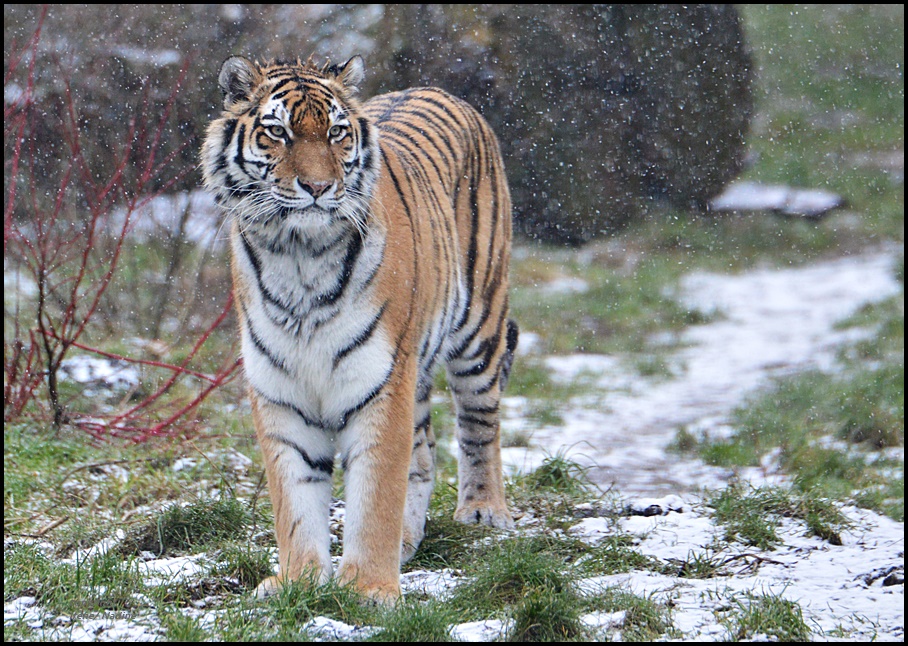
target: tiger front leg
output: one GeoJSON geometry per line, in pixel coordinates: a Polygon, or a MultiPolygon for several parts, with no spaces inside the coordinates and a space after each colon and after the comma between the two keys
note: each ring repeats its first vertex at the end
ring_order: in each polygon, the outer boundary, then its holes
{"type": "Polygon", "coordinates": [[[251,397],[255,426],[264,458],[270,496],[275,518],[275,532],[279,554],[279,573],[264,580],[256,587],[256,596],[262,598],[277,593],[282,585],[301,578],[319,584],[326,582],[331,574],[329,515],[331,498],[334,444],[321,430],[307,427],[293,411],[265,402],[252,393],[251,397]]]}
{"type": "Polygon", "coordinates": [[[387,395],[357,414],[339,438],[343,458],[346,503],[343,558],[336,577],[343,584],[350,584],[359,592],[381,603],[392,603],[401,596],[399,581],[404,518],[413,435],[413,417],[412,390],[389,387],[387,395]]]}

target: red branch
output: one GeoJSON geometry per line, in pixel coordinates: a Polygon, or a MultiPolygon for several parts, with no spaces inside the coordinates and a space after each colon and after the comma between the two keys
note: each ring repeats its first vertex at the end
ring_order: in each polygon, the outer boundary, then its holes
{"type": "MultiPolygon", "coordinates": [[[[147,397],[138,405],[114,418],[110,424],[114,426],[124,420],[132,417],[139,411],[151,405],[172,387],[180,375],[180,372],[175,372],[155,393],[147,397]]],[[[180,367],[182,369],[194,356],[202,346],[210,335],[225,319],[232,309],[232,292],[221,314],[197,341],[195,345],[180,367]]]]}
{"type": "MultiPolygon", "coordinates": [[[[134,358],[100,350],[77,342],[69,342],[72,346],[95,354],[116,360],[135,364],[166,369],[184,375],[193,376],[213,384],[217,377],[188,369],[184,367],[152,360],[134,358]]],[[[63,340],[58,337],[51,335],[58,340],[63,340]]]]}

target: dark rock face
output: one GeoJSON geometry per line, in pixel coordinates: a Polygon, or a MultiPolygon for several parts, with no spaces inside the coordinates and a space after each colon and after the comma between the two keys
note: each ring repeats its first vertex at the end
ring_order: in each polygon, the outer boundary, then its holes
{"type": "Polygon", "coordinates": [[[620,229],[656,202],[699,210],[741,170],[752,109],[751,64],[737,13],[731,5],[478,5],[441,8],[437,5],[387,5],[376,59],[386,62],[388,72],[375,80],[376,92],[425,84],[440,85],[478,107],[499,135],[508,168],[517,230],[544,240],[577,244],[620,229]]]}

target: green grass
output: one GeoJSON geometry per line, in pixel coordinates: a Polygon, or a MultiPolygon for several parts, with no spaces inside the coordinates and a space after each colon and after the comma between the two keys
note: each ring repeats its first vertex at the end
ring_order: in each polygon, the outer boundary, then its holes
{"type": "Polygon", "coordinates": [[[457,501],[457,491],[453,486],[445,484],[444,480],[438,480],[429,508],[425,535],[420,548],[414,556],[404,567],[404,571],[427,569],[456,568],[473,553],[475,543],[490,536],[492,530],[476,525],[465,525],[454,520],[453,516],[457,501]]]}
{"type": "MultiPolygon", "coordinates": [[[[573,397],[588,396],[598,393],[595,384],[595,375],[582,373],[567,381],[552,378],[551,372],[539,356],[526,356],[517,359],[518,368],[512,372],[505,395],[525,397],[528,402],[522,413],[532,427],[558,426],[563,423],[562,412],[567,402],[573,397]]],[[[502,439],[505,446],[521,445],[521,439],[506,436],[502,439]]]]}
{"type": "Polygon", "coordinates": [[[531,472],[514,476],[507,484],[507,495],[511,505],[519,509],[530,512],[539,518],[546,519],[546,523],[549,528],[556,529],[571,521],[574,507],[596,495],[596,488],[587,477],[585,468],[559,453],[545,457],[539,467],[531,472]]]}
{"type": "Polygon", "coordinates": [[[661,571],[665,565],[656,559],[642,554],[634,548],[637,541],[634,537],[622,533],[616,529],[616,534],[606,536],[593,546],[587,549],[581,558],[577,559],[576,566],[579,572],[587,576],[616,574],[639,570],[661,571]]]}
{"type": "Polygon", "coordinates": [[[841,5],[836,7],[767,5],[741,6],[747,35],[758,64],[757,120],[750,142],[759,159],[750,175],[761,180],[825,188],[844,194],[850,205],[862,213],[862,229],[871,234],[903,240],[904,202],[902,189],[880,170],[879,157],[904,147],[904,7],[898,6],[841,5]]]}
{"type": "Polygon", "coordinates": [[[450,631],[450,626],[461,621],[462,614],[445,602],[433,599],[427,600],[406,600],[387,611],[380,614],[376,622],[380,628],[366,641],[397,642],[439,642],[454,641],[450,631]]]}
{"type": "Polygon", "coordinates": [[[759,636],[767,636],[781,642],[794,642],[811,641],[811,632],[804,620],[800,606],[796,603],[785,599],[778,595],[748,595],[747,602],[735,599],[734,606],[725,617],[723,622],[727,629],[729,641],[750,641],[759,636]]]}
{"type": "Polygon", "coordinates": [[[134,529],[124,542],[121,549],[126,552],[150,551],[158,556],[192,553],[223,542],[247,538],[248,528],[252,526],[251,510],[242,502],[234,498],[219,497],[214,499],[206,499],[195,501],[185,506],[175,505],[134,529]]]}
{"type": "Polygon", "coordinates": [[[640,642],[652,642],[660,638],[672,638],[677,636],[670,619],[669,611],[666,605],[657,601],[651,596],[640,596],[618,588],[606,588],[593,597],[588,603],[591,609],[607,612],[624,612],[624,617],[620,626],[621,641],[640,642]]]}
{"type": "Polygon", "coordinates": [[[4,593],[12,598],[29,592],[48,612],[78,617],[104,610],[131,610],[142,604],[134,597],[138,593],[144,591],[145,587],[137,568],[137,562],[111,552],[105,554],[79,559],[74,563],[64,563],[43,553],[41,549],[31,545],[18,544],[4,551],[4,593]]]}
{"type": "Polygon", "coordinates": [[[182,612],[165,610],[161,614],[161,622],[167,641],[177,643],[203,642],[209,639],[208,631],[203,628],[197,618],[188,615],[182,612]]]}
{"type": "Polygon", "coordinates": [[[534,588],[526,592],[524,596],[516,605],[512,613],[514,624],[508,636],[508,641],[519,642],[545,642],[590,641],[589,630],[580,621],[577,595],[565,590],[553,592],[547,589],[534,588]]]}
{"type": "MultiPolygon", "coordinates": [[[[5,549],[5,591],[12,597],[31,593],[48,614],[65,613],[75,621],[92,616],[101,609],[148,614],[150,602],[167,639],[193,641],[208,639],[310,639],[302,627],[309,619],[323,615],[353,625],[373,625],[376,631],[364,637],[384,641],[449,641],[451,624],[497,616],[511,619],[510,640],[589,639],[591,635],[578,618],[589,605],[571,585],[579,557],[609,551],[609,545],[594,548],[576,539],[541,534],[503,538],[490,530],[451,522],[457,492],[442,493],[434,502],[426,539],[416,558],[421,567],[451,567],[462,573],[465,581],[444,601],[413,597],[390,609],[380,608],[333,582],[321,586],[299,580],[262,604],[253,600],[248,592],[272,568],[269,553],[247,541],[253,518],[246,502],[222,497],[196,500],[188,505],[175,505],[132,527],[119,545],[103,554],[81,556],[72,564],[58,562],[33,545],[16,542],[5,549]],[[138,557],[148,551],[169,556],[205,551],[206,567],[201,575],[170,583],[144,577],[138,557]],[[208,607],[213,601],[220,617],[216,625],[203,622],[197,614],[177,612],[204,598],[208,607]]],[[[557,456],[527,481],[569,500],[589,499],[590,491],[580,484],[581,468],[557,456]]],[[[30,634],[22,625],[7,628],[7,636],[30,634]]],[[[583,569],[588,572],[603,571],[588,560],[583,569]]]]}
{"type": "Polygon", "coordinates": [[[502,608],[520,604],[532,590],[543,591],[553,594],[566,594],[571,592],[571,584],[562,567],[563,559],[554,557],[551,552],[539,549],[539,544],[532,538],[520,539],[491,543],[480,550],[482,558],[474,558],[466,571],[471,580],[457,587],[449,602],[456,607],[472,608],[475,613],[474,619],[486,617],[502,608]]]}
{"type": "Polygon", "coordinates": [[[719,559],[716,548],[708,546],[702,551],[689,551],[686,559],[674,561],[663,568],[663,572],[668,575],[691,579],[708,579],[723,575],[725,571],[724,562],[719,559]]]}
{"type": "MultiPolygon", "coordinates": [[[[65,465],[87,460],[94,452],[83,436],[76,434],[57,437],[45,431],[35,431],[31,425],[24,423],[4,424],[4,488],[5,530],[18,531],[31,527],[29,510],[22,506],[32,503],[36,497],[43,498],[48,495],[47,477],[57,478],[56,473],[65,465]],[[45,474],[44,478],[37,478],[34,474],[45,474]]],[[[58,489],[62,482],[56,482],[58,489]]]]}
{"type": "Polygon", "coordinates": [[[689,325],[709,321],[709,315],[689,308],[666,294],[673,290],[681,275],[678,267],[669,260],[654,256],[640,263],[631,275],[626,270],[604,267],[594,260],[582,265],[560,251],[534,251],[534,258],[512,263],[512,285],[510,301],[513,315],[523,329],[539,334],[544,344],[543,351],[553,353],[587,352],[592,353],[629,353],[635,355],[651,348],[650,337],[657,332],[677,332],[689,325]],[[565,271],[571,276],[583,279],[589,287],[585,292],[540,292],[540,266],[550,265],[551,278],[565,271]]]}
{"type": "Polygon", "coordinates": [[[216,543],[215,562],[210,569],[210,573],[213,577],[235,579],[245,590],[254,590],[259,583],[273,573],[274,569],[270,552],[244,541],[216,543]]]}
{"type": "Polygon", "coordinates": [[[552,492],[572,501],[587,500],[594,487],[586,473],[587,469],[559,453],[545,457],[539,467],[529,473],[513,478],[511,482],[513,490],[521,488],[535,492],[552,492]]]}
{"type": "Polygon", "coordinates": [[[786,489],[769,487],[747,490],[741,485],[732,485],[714,494],[707,502],[715,511],[715,520],[725,528],[725,541],[737,541],[765,550],[772,550],[780,543],[776,531],[783,518],[796,518],[805,521],[809,533],[836,545],[842,545],[840,533],[851,526],[849,522],[833,503],[818,496],[816,492],[798,493],[786,489]]]}
{"type": "MultiPolygon", "coordinates": [[[[584,469],[561,455],[554,455],[536,471],[508,483],[519,512],[522,504],[538,512],[538,520],[524,531],[512,534],[452,522],[457,491],[442,484],[433,501],[425,540],[414,560],[419,568],[451,568],[462,582],[441,599],[412,594],[392,608],[379,607],[332,581],[323,585],[298,580],[264,602],[254,600],[250,589],[272,569],[270,538],[263,546],[249,540],[252,532],[270,525],[267,508],[257,511],[263,515],[254,519],[248,501],[257,472],[251,472],[231,487],[245,493],[238,498],[190,496],[191,504],[170,506],[131,526],[127,539],[111,550],[63,563],[44,548],[26,541],[10,542],[4,551],[6,597],[33,595],[49,618],[65,613],[74,623],[96,617],[100,610],[114,611],[157,627],[168,640],[191,641],[311,640],[314,636],[303,629],[310,618],[325,617],[363,628],[358,638],[379,641],[450,641],[452,624],[498,618],[507,626],[504,638],[514,641],[589,641],[604,637],[581,619],[587,613],[620,613],[620,623],[609,628],[628,642],[677,637],[665,600],[609,587],[581,594],[574,582],[582,578],[640,570],[690,578],[715,578],[728,574],[717,554],[719,543],[703,552],[692,553],[682,562],[662,562],[636,550],[637,539],[620,531],[620,511],[611,511],[599,492],[588,483],[584,469]],[[171,555],[203,552],[201,574],[170,582],[140,572],[144,549],[171,555]],[[614,531],[591,545],[563,531],[589,508],[599,517],[615,517],[614,531]],[[133,541],[136,534],[156,539],[151,546],[133,541]]],[[[783,518],[793,519],[832,543],[845,525],[834,506],[819,499],[780,490],[745,490],[733,487],[713,497],[716,520],[727,531],[723,541],[740,541],[767,550],[778,544],[774,529],[783,518]]],[[[761,632],[798,639],[800,608],[782,598],[768,598],[737,604],[723,618],[731,636],[738,639],[761,632]]],[[[155,450],[167,455],[172,447],[147,445],[141,451],[147,460],[129,463],[137,471],[155,471],[169,460],[154,457],[155,450]]],[[[177,477],[222,474],[225,466],[201,461],[196,468],[177,471],[177,477]]],[[[5,627],[8,639],[27,639],[41,636],[19,621],[5,627]]],[[[72,543],[72,534],[61,530],[48,534],[55,546],[72,543]]],[[[92,448],[84,457],[90,461],[98,457],[92,448]]],[[[96,527],[112,529],[110,522],[97,522],[96,527]]]]}

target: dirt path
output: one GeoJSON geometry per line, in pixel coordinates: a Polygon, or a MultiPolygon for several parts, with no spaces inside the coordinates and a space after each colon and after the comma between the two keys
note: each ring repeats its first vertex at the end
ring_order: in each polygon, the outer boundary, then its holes
{"type": "MultiPolygon", "coordinates": [[[[575,460],[595,467],[589,473],[599,485],[615,484],[622,495],[662,495],[721,485],[725,471],[665,453],[679,428],[707,429],[713,434],[721,433],[728,415],[747,395],[770,383],[770,378],[811,368],[833,369],[835,348],[864,331],[834,329],[835,324],[865,304],[896,294],[901,289],[892,272],[898,249],[890,247],[859,255],[783,270],[760,269],[737,275],[691,274],[682,283],[682,300],[703,311],[721,314],[716,322],[688,329],[680,341],[689,346],[675,355],[675,378],[655,382],[630,375],[617,358],[598,355],[553,356],[545,360],[558,376],[568,379],[584,371],[596,373],[603,396],[575,402],[571,410],[564,412],[564,427],[535,430],[530,449],[507,449],[505,461],[512,468],[532,469],[544,455],[563,450],[575,460]]],[[[519,417],[504,423],[518,425],[519,417]]]]}

